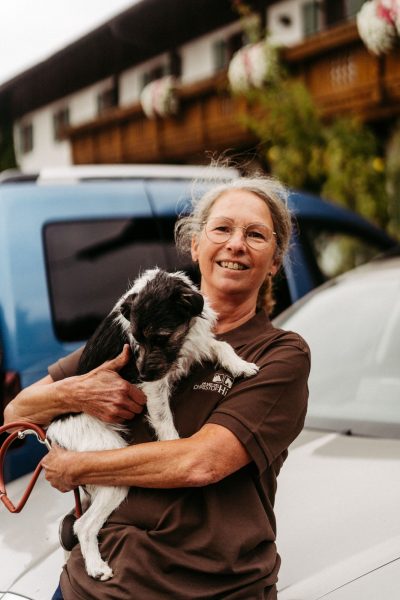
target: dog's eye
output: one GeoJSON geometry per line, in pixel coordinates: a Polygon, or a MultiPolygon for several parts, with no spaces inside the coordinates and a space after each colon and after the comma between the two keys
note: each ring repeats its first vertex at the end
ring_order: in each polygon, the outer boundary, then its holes
{"type": "Polygon", "coordinates": [[[152,338],[151,339],[154,344],[161,345],[168,343],[170,336],[170,334],[159,334],[152,336],[152,338]]]}

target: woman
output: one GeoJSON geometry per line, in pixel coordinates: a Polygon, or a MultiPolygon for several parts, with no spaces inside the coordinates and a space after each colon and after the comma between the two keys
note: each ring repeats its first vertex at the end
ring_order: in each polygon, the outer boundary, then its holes
{"type": "Polygon", "coordinates": [[[198,365],[174,390],[172,404],[175,423],[182,439],[156,443],[142,413],[145,399],[139,390],[121,379],[117,372],[129,359],[128,349],[115,359],[85,375],[75,376],[78,354],[63,359],[49,368],[49,376],[19,394],[6,410],[6,420],[27,419],[46,425],[57,414],[73,411],[86,411],[109,422],[133,418],[134,446],[114,451],[76,453],[55,448],[42,460],[48,482],[63,492],[85,483],[132,486],[128,499],[111,516],[100,535],[100,550],[114,571],[114,578],[106,582],[95,581],[86,575],[79,546],[75,547],[61,577],[62,597],[66,600],[143,598],[147,600],[184,599],[275,599],[280,559],[275,546],[275,521],[273,509],[277,476],[287,455],[287,448],[303,427],[308,393],[309,353],[307,345],[297,334],[275,329],[266,315],[272,306],[272,278],[279,270],[290,239],[291,225],[283,186],[268,178],[240,178],[210,191],[195,205],[191,215],[178,222],[176,233],[178,247],[191,250],[192,259],[199,264],[202,290],[219,316],[216,331],[218,338],[229,342],[244,359],[257,363],[261,370],[255,377],[235,381],[213,364],[198,365]]]}

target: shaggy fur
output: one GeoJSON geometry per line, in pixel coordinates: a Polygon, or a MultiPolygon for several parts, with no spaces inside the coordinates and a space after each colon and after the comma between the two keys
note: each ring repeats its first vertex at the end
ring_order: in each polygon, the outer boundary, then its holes
{"type": "MultiPolygon", "coordinates": [[[[147,396],[148,420],[158,440],[169,440],[178,438],[169,404],[169,399],[172,388],[181,378],[186,376],[193,364],[208,361],[216,362],[229,372],[233,377],[254,375],[258,369],[256,365],[242,360],[226,342],[217,341],[212,332],[217,316],[194,285],[183,273],[167,273],[159,269],[147,270],[122,297],[101,324],[87,344],[80,360],[79,373],[85,373],[119,354],[125,343],[129,343],[135,359],[121,371],[122,375],[140,387],[147,396]]],[[[109,579],[113,574],[111,568],[101,559],[96,538],[100,529],[111,513],[125,499],[129,487],[98,486],[88,485],[84,488],[91,497],[90,508],[74,523],[74,530],[79,540],[87,571],[90,576],[103,580],[109,579]]],[[[126,428],[106,424],[89,415],[82,413],[58,418],[49,427],[47,433],[51,441],[74,451],[85,451],[121,448],[127,446],[126,428]]]]}

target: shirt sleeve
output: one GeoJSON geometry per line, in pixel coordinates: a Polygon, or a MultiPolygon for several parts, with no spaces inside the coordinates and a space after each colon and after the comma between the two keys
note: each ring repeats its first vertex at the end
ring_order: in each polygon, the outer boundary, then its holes
{"type": "Polygon", "coordinates": [[[253,377],[237,382],[209,417],[208,422],[221,425],[232,431],[245,447],[256,464],[260,474],[280,455],[287,449],[303,428],[306,413],[308,396],[308,377],[310,369],[310,358],[308,346],[299,336],[298,342],[292,340],[288,343],[283,341],[268,350],[256,362],[261,370],[253,377]]]}
{"type": "Polygon", "coordinates": [[[48,367],[48,372],[54,381],[56,381],[72,376],[76,375],[81,354],[82,354],[84,347],[81,347],[76,350],[70,354],[60,359],[48,367]]]}

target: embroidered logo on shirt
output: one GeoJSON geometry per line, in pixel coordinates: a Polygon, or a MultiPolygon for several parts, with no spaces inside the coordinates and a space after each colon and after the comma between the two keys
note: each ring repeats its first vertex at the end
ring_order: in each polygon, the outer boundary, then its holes
{"type": "Polygon", "coordinates": [[[194,390],[199,390],[216,392],[221,394],[221,395],[225,396],[229,390],[233,386],[234,379],[224,373],[218,373],[214,374],[212,381],[206,381],[199,384],[195,384],[193,387],[194,390]]]}

